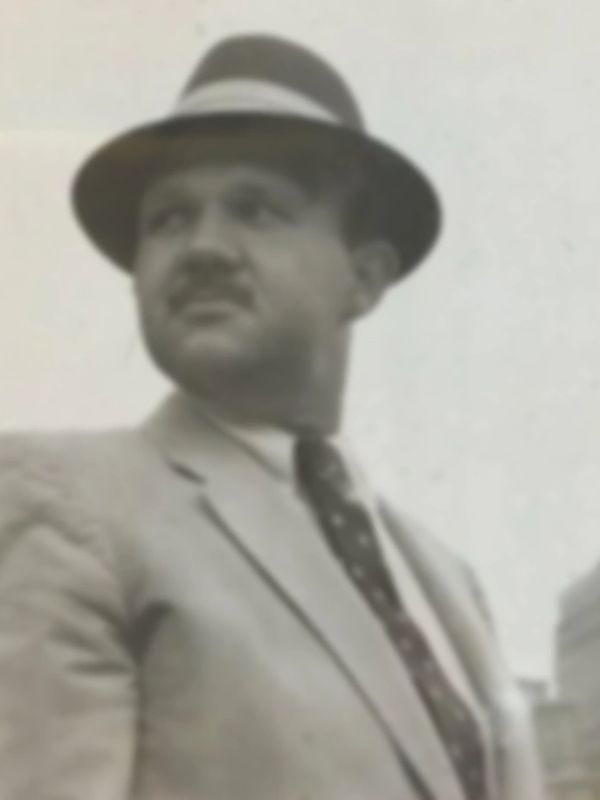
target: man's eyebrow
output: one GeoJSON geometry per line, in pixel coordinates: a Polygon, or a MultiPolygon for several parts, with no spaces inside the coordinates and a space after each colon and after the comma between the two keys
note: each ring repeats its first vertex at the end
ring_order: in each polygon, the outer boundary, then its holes
{"type": "Polygon", "coordinates": [[[250,192],[266,195],[273,193],[294,201],[303,202],[309,197],[308,189],[298,182],[284,175],[273,174],[272,176],[246,176],[240,179],[237,184],[231,187],[233,191],[250,192]]]}
{"type": "Polygon", "coordinates": [[[165,183],[149,188],[141,201],[140,208],[143,209],[164,203],[181,201],[185,199],[186,195],[185,191],[181,187],[165,183]]]}

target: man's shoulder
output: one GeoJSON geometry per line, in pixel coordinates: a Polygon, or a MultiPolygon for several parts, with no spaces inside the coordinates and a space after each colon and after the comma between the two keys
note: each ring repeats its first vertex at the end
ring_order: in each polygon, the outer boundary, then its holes
{"type": "Polygon", "coordinates": [[[36,470],[53,467],[57,469],[80,466],[84,462],[110,455],[113,451],[130,449],[136,446],[136,440],[140,437],[136,428],[120,428],[107,430],[89,431],[77,430],[43,431],[13,431],[0,433],[0,476],[7,472],[36,470]]]}
{"type": "Polygon", "coordinates": [[[132,480],[141,463],[148,459],[148,446],[139,430],[134,427],[99,431],[60,431],[12,432],[0,434],[0,497],[2,502],[12,504],[26,502],[49,500],[60,495],[63,499],[86,493],[91,485],[96,493],[103,486],[109,491],[127,478],[132,480]]]}
{"type": "Polygon", "coordinates": [[[405,513],[400,513],[384,500],[380,505],[381,512],[394,539],[417,573],[431,586],[432,580],[443,575],[445,579],[461,587],[461,591],[466,593],[466,597],[475,605],[489,627],[494,627],[487,600],[476,577],[474,569],[466,558],[440,538],[427,529],[418,521],[405,513]]]}
{"type": "Polygon", "coordinates": [[[421,521],[407,513],[398,509],[386,499],[380,499],[378,504],[380,513],[385,521],[388,529],[402,550],[408,548],[412,551],[415,547],[425,557],[446,561],[458,569],[462,569],[466,567],[464,560],[453,548],[423,525],[421,521]]]}

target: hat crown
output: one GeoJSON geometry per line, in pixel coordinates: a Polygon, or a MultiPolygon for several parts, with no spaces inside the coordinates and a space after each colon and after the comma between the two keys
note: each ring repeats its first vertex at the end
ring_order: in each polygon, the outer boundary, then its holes
{"type": "Polygon", "coordinates": [[[181,99],[204,87],[224,81],[251,80],[291,91],[322,107],[347,127],[362,132],[365,126],[361,111],[347,83],[328,63],[307,49],[281,38],[263,35],[233,37],[221,42],[211,49],[200,62],[183,89],[181,99]]]}

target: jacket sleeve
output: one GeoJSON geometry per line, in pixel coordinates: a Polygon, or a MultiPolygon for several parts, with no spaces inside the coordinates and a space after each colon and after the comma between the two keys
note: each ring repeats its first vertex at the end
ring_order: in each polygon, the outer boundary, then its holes
{"type": "Polygon", "coordinates": [[[0,780],[2,800],[55,800],[125,800],[129,798],[135,742],[136,702],[133,667],[120,633],[124,617],[117,580],[97,537],[85,530],[85,519],[59,510],[68,503],[68,485],[58,486],[57,471],[5,444],[0,444],[0,780]]]}

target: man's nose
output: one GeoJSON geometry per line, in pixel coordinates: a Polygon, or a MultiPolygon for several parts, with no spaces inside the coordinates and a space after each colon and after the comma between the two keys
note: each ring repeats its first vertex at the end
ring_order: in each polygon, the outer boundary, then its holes
{"type": "Polygon", "coordinates": [[[239,245],[235,227],[222,211],[215,209],[207,208],[196,222],[190,234],[188,242],[188,256],[192,259],[215,268],[219,267],[232,269],[239,263],[239,245]]]}

